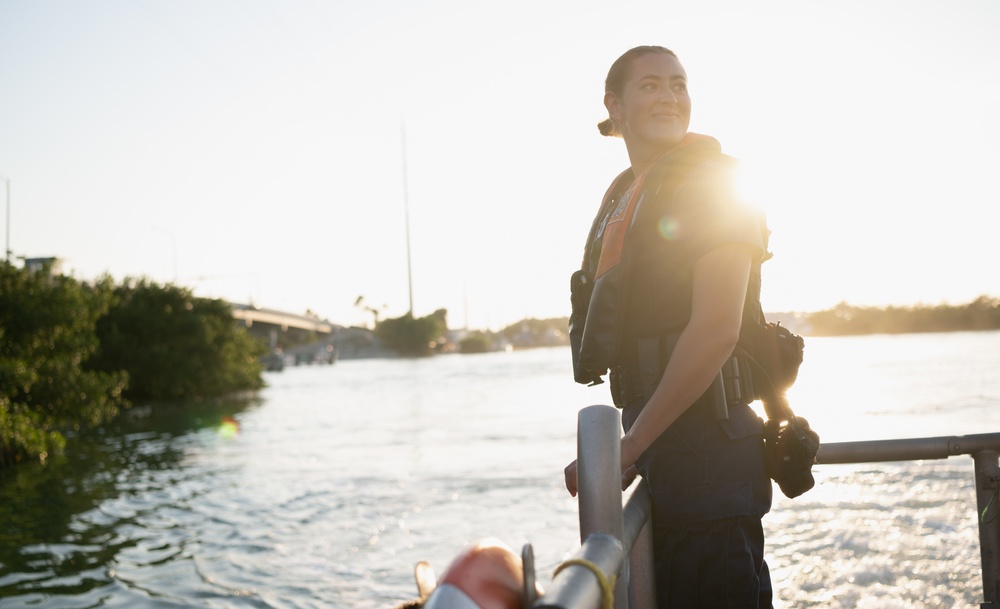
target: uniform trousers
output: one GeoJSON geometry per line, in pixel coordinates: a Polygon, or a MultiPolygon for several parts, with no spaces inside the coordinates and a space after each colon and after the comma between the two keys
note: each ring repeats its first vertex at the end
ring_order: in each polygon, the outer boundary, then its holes
{"type": "MultiPolygon", "coordinates": [[[[658,609],[771,609],[772,592],[769,571],[763,557],[764,541],[761,519],[771,506],[771,482],[765,471],[763,456],[762,421],[747,404],[729,404],[729,419],[720,420],[715,416],[710,395],[706,394],[669,427],[637,461],[636,466],[651,495],[656,588],[658,609]]],[[[632,426],[646,402],[637,399],[622,410],[623,425],[626,431],[632,426]]]]}

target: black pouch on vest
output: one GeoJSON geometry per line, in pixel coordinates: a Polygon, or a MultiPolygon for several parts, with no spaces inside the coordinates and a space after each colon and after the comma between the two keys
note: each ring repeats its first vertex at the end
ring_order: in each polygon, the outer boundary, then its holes
{"type": "Polygon", "coordinates": [[[569,321],[569,333],[574,375],[574,380],[579,383],[586,384],[598,384],[603,382],[601,376],[596,372],[583,369],[580,363],[584,329],[594,284],[592,275],[583,269],[572,273],[570,285],[571,305],[571,315],[569,321]]]}
{"type": "Polygon", "coordinates": [[[603,382],[601,377],[605,375],[618,359],[619,348],[622,338],[627,280],[627,264],[622,263],[606,271],[594,280],[586,315],[586,320],[580,339],[579,356],[574,368],[576,382],[596,384],[603,382]]]}

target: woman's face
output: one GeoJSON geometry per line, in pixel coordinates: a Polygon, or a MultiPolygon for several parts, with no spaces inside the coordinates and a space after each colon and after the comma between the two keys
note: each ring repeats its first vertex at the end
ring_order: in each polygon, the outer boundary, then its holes
{"type": "Polygon", "coordinates": [[[649,157],[679,143],[687,132],[690,120],[691,102],[688,92],[686,73],[678,60],[672,55],[661,53],[649,53],[631,60],[628,76],[620,96],[610,92],[606,94],[605,103],[611,115],[615,120],[632,155],[637,152],[642,157],[649,157]]]}

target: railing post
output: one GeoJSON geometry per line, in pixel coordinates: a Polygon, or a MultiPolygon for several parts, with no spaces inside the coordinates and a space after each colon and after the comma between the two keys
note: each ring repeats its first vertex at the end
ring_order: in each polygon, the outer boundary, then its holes
{"type": "MultiPolygon", "coordinates": [[[[608,534],[621,541],[624,534],[620,456],[620,415],[616,408],[603,405],[593,405],[580,410],[578,421],[578,481],[581,543],[591,535],[597,533],[608,534]]],[[[615,609],[628,609],[627,589],[628,575],[627,560],[615,586],[615,609]]]]}
{"type": "Polygon", "coordinates": [[[979,533],[982,567],[984,603],[980,604],[982,609],[1000,609],[1000,461],[1000,453],[994,450],[981,450],[973,454],[975,465],[977,501],[977,519],[979,526],[979,533]]]}
{"type": "MultiPolygon", "coordinates": [[[[579,564],[570,564],[558,572],[543,596],[533,605],[531,609],[574,609],[591,608],[598,609],[603,607],[604,592],[597,576],[591,569],[579,564]]],[[[574,558],[592,565],[605,574],[617,572],[625,562],[626,558],[625,550],[620,540],[608,534],[595,533],[587,538],[574,558]]]]}
{"type": "Polygon", "coordinates": [[[629,570],[628,587],[628,600],[630,609],[656,609],[656,603],[653,549],[653,539],[651,519],[652,506],[648,487],[643,480],[635,484],[623,510],[624,532],[624,540],[626,548],[630,548],[628,559],[629,570]]]}
{"type": "Polygon", "coordinates": [[[655,590],[655,579],[653,565],[653,548],[652,525],[651,520],[647,517],[629,553],[629,573],[628,590],[629,606],[633,609],[655,609],[656,605],[655,590]]]}

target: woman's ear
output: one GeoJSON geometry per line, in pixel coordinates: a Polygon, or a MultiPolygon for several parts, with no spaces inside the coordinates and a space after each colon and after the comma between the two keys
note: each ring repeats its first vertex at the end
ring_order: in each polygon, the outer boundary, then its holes
{"type": "Polygon", "coordinates": [[[610,116],[616,123],[620,123],[622,118],[617,97],[613,92],[609,91],[605,93],[604,100],[604,104],[610,116]]]}

